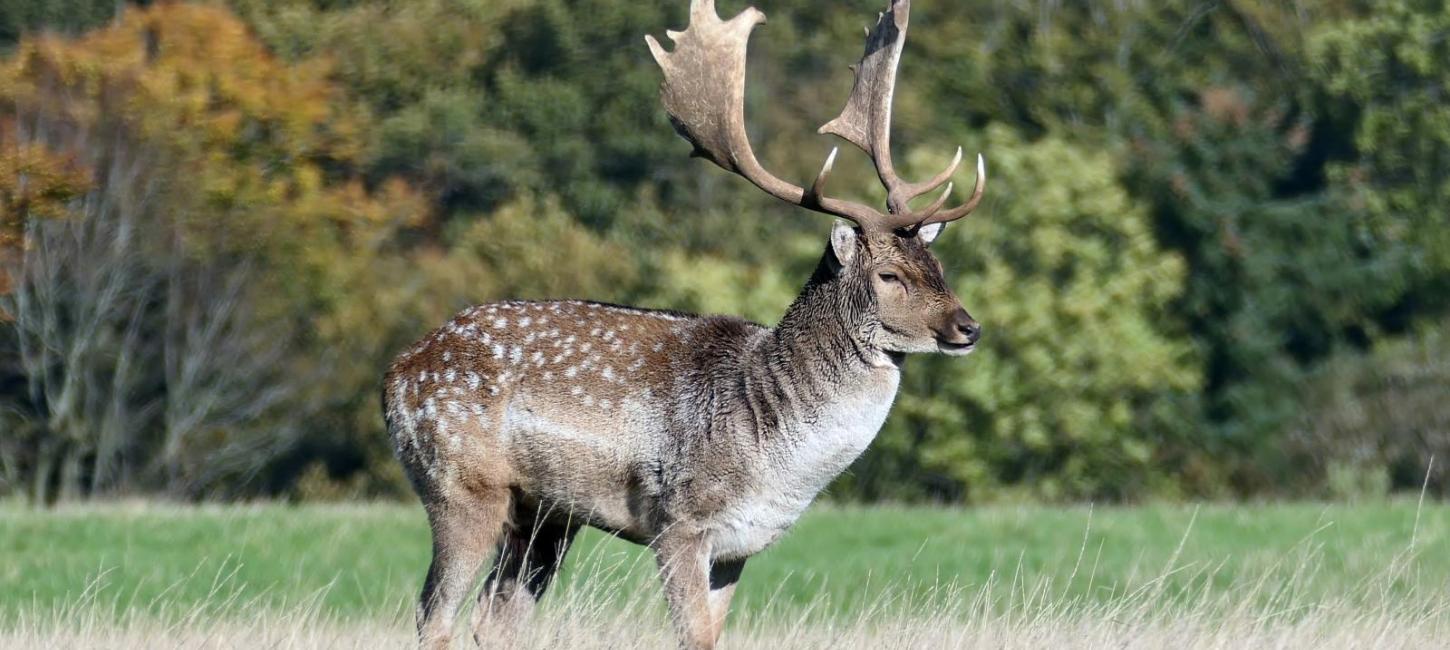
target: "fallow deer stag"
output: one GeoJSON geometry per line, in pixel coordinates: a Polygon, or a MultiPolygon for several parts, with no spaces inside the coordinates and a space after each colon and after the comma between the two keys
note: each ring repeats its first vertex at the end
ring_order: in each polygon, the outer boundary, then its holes
{"type": "Polygon", "coordinates": [[[713,0],[692,0],[687,30],[671,33],[673,52],[646,36],[648,47],[663,71],[662,101],[675,127],[699,155],[789,203],[839,218],[814,274],[774,329],[728,316],[699,316],[578,301],[496,303],[469,308],[396,359],[384,379],[384,412],[396,452],[428,512],[434,549],[416,617],[423,645],[447,647],[458,611],[488,557],[494,558],[475,616],[517,618],[546,590],[580,526],[590,525],[654,549],[673,620],[686,648],[712,648],[719,638],[731,595],[747,560],[781,537],[829,482],[844,470],[875,437],[893,402],[905,353],[964,354],[972,351],[981,330],[948,287],[929,246],[948,222],[968,215],[981,201],[986,175],[979,155],[974,191],[962,205],[944,208],[961,151],[949,167],[925,182],[905,182],[894,170],[888,141],[895,73],[908,24],[909,0],[894,0],[869,34],[845,109],[819,131],[843,138],[868,153],[887,192],[885,211],[824,194],[835,150],[808,188],[784,181],[760,166],[746,137],[743,102],[747,39],[765,15],[751,7],[726,22],[718,17],[713,0]],[[913,208],[910,201],[945,184],[945,191],[924,207],[913,208]]]}

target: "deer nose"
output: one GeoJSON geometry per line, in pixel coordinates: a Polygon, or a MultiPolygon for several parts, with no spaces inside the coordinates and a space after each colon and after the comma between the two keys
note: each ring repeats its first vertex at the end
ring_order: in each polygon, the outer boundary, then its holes
{"type": "Polygon", "coordinates": [[[966,338],[967,342],[973,344],[977,342],[980,336],[981,329],[981,325],[976,321],[962,308],[958,308],[953,316],[953,325],[956,332],[966,338]]]}

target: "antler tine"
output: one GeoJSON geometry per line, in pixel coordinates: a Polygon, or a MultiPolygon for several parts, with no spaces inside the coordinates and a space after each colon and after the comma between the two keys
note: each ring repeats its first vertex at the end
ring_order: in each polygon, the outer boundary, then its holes
{"type": "Polygon", "coordinates": [[[929,218],[937,212],[946,202],[955,185],[949,182],[938,198],[926,207],[917,213],[923,220],[929,218]]]}
{"type": "Polygon", "coordinates": [[[938,213],[945,196],[919,212],[913,212],[908,204],[911,200],[942,185],[949,180],[961,162],[963,152],[959,146],[948,167],[926,181],[912,184],[896,175],[890,151],[890,130],[892,103],[897,70],[909,22],[910,0],[891,0],[888,9],[880,15],[874,29],[868,29],[864,55],[854,68],[855,80],[846,104],[839,115],[818,129],[820,133],[836,135],[856,145],[870,156],[882,183],[886,187],[888,213],[879,227],[911,230],[930,217],[934,223],[959,209],[938,213]]]}
{"type": "Polygon", "coordinates": [[[964,203],[944,212],[937,212],[950,190],[950,184],[947,191],[931,206],[927,210],[923,210],[918,221],[910,227],[913,232],[921,227],[929,224],[947,222],[963,218],[976,209],[983,198],[987,180],[985,162],[984,158],[980,153],[977,158],[977,173],[972,193],[964,203]]]}
{"type": "Polygon", "coordinates": [[[833,147],[831,151],[828,155],[820,171],[804,197],[803,205],[819,205],[825,198],[823,194],[826,180],[833,168],[834,162],[838,151],[838,147],[833,147]]]}
{"type": "Polygon", "coordinates": [[[761,189],[781,200],[813,210],[846,218],[863,227],[881,220],[883,216],[879,211],[858,203],[825,197],[819,194],[835,157],[831,155],[809,192],[772,174],[761,166],[750,145],[744,122],[744,89],[746,52],[749,35],[755,26],[765,21],[765,15],[751,6],[726,22],[718,16],[713,0],[691,0],[689,26],[682,32],[666,32],[676,46],[674,51],[666,51],[652,36],[646,36],[646,42],[664,74],[661,90],[661,99],[676,131],[694,146],[692,155],[706,158],[726,170],[744,177],[761,189]]]}

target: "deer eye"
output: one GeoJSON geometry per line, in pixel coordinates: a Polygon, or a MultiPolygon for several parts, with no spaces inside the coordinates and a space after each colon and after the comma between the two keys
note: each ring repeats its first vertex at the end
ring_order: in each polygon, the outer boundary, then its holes
{"type": "Polygon", "coordinates": [[[889,282],[895,282],[899,283],[900,279],[898,275],[894,273],[890,272],[882,272],[877,275],[882,281],[889,282]]]}

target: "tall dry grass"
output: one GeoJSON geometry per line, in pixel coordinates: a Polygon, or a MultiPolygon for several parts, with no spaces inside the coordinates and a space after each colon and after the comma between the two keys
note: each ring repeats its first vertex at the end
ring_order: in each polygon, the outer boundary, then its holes
{"type": "MultiPolygon", "coordinates": [[[[1417,548],[1413,541],[1376,575],[1352,589],[1329,595],[1315,585],[1322,551],[1309,545],[1253,580],[1221,581],[1222,565],[1196,566],[1173,561],[1132,584],[1096,585],[1092,556],[1085,541],[1077,563],[1052,579],[1024,580],[1021,571],[969,587],[947,584],[927,590],[901,589],[846,618],[837,617],[827,602],[802,609],[770,606],[735,616],[726,632],[724,648],[773,650],[828,648],[1092,648],[1197,650],[1255,648],[1309,648],[1442,649],[1450,645],[1450,585],[1429,584],[1416,573],[1416,556],[1445,549],[1417,548]],[[1071,594],[1069,587],[1085,580],[1090,588],[1071,594]]],[[[414,643],[407,601],[401,594],[395,614],[367,620],[339,619],[320,607],[321,593],[283,607],[249,596],[227,575],[214,576],[211,597],[186,609],[160,599],[147,605],[119,609],[100,576],[82,596],[60,608],[27,607],[0,632],[0,648],[407,648],[414,643]]],[[[526,625],[509,637],[508,647],[592,649],[666,648],[675,646],[657,590],[619,590],[630,581],[609,574],[641,570],[639,566],[619,566],[601,558],[586,563],[598,579],[581,580],[569,589],[550,594],[526,625]]],[[[502,630],[485,628],[480,635],[492,645],[504,638],[502,630]]],[[[458,647],[472,647],[471,634],[460,626],[458,647]]]]}

